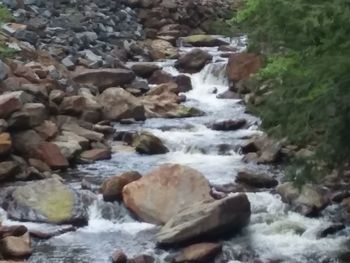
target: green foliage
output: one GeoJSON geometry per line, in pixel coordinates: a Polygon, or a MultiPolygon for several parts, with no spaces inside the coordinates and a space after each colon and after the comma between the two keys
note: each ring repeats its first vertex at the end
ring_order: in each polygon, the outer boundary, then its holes
{"type": "Polygon", "coordinates": [[[9,22],[12,18],[12,16],[8,9],[7,9],[3,6],[0,5],[0,23],[9,22]]]}
{"type": "MultiPolygon", "coordinates": [[[[1,4],[0,7],[0,26],[4,23],[8,22],[12,20],[12,16],[9,10],[3,6],[1,4]]],[[[14,50],[8,47],[7,46],[6,44],[1,42],[1,39],[0,42],[0,58],[6,58],[12,56],[15,52],[14,50]]]]}
{"type": "MultiPolygon", "coordinates": [[[[266,98],[261,106],[254,111],[262,116],[264,128],[278,136],[287,136],[290,142],[297,144],[312,144],[317,146],[316,160],[329,169],[343,164],[349,160],[350,152],[350,27],[348,21],[350,14],[350,2],[346,0],[246,0],[245,6],[234,19],[243,25],[244,31],[248,33],[250,44],[249,50],[257,51],[268,57],[268,62],[265,68],[256,77],[261,81],[269,80],[271,92],[266,98]]],[[[305,164],[297,164],[306,171],[298,174],[315,173],[314,169],[306,168],[305,164]]]]}

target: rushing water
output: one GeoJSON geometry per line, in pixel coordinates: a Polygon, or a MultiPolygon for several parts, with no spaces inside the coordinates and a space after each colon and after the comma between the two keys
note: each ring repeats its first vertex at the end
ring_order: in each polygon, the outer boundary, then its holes
{"type": "MultiPolygon", "coordinates": [[[[228,84],[224,73],[226,61],[218,56],[219,52],[214,47],[208,49],[215,57],[216,62],[208,65],[199,73],[191,75],[193,90],[187,93],[187,105],[197,107],[206,112],[206,116],[183,119],[150,119],[143,123],[130,125],[115,125],[118,131],[137,130],[147,130],[160,137],[171,151],[165,155],[143,156],[133,152],[121,152],[114,154],[111,160],[98,162],[94,164],[81,166],[74,173],[99,182],[106,178],[124,171],[137,170],[144,173],[164,163],[178,163],[188,165],[201,171],[213,185],[233,184],[237,171],[246,168],[278,174],[273,167],[244,163],[239,150],[241,144],[250,137],[261,132],[258,129],[260,120],[246,113],[244,105],[238,100],[227,100],[217,99],[212,89],[217,88],[218,93],[226,91],[228,84]],[[248,120],[248,128],[230,132],[213,131],[205,125],[214,121],[243,118],[248,120]]],[[[318,238],[318,231],[329,223],[326,217],[311,219],[289,211],[286,205],[282,203],[279,197],[269,192],[259,193],[247,193],[252,207],[251,223],[237,236],[224,241],[224,252],[219,262],[246,262],[255,257],[265,262],[298,262],[302,263],[335,262],[338,253],[345,249],[347,231],[325,238],[318,238]]],[[[101,263],[110,262],[110,255],[117,249],[121,249],[130,256],[143,253],[155,255],[158,262],[167,262],[166,257],[169,253],[155,248],[154,233],[158,230],[155,226],[137,221],[131,217],[127,210],[120,203],[108,204],[99,199],[90,208],[90,217],[88,226],[53,238],[49,240],[35,243],[34,254],[28,261],[34,263],[71,263],[75,262],[84,263],[92,262],[101,263]]],[[[167,61],[161,64],[165,70],[174,75],[179,74],[173,66],[174,61],[167,61]]],[[[39,229],[58,228],[54,226],[39,224],[27,224],[29,228],[39,229]]],[[[17,223],[5,220],[4,225],[17,223]]],[[[72,186],[79,187],[78,183],[73,180],[72,186]]]]}

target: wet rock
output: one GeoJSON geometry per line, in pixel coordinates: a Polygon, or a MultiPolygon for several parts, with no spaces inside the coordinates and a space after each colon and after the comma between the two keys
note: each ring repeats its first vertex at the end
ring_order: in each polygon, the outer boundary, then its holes
{"type": "Polygon", "coordinates": [[[133,71],[126,69],[122,69],[97,69],[85,70],[79,73],[74,76],[73,80],[81,84],[91,84],[99,88],[101,91],[111,87],[115,87],[120,86],[131,83],[135,78],[135,74],[133,71]]]}
{"type": "Polygon", "coordinates": [[[4,238],[0,240],[0,251],[3,256],[7,258],[24,258],[28,257],[32,254],[31,243],[30,237],[28,231],[27,233],[21,236],[9,236],[4,238]]]}
{"type": "Polygon", "coordinates": [[[268,175],[257,173],[250,171],[239,171],[237,177],[236,176],[236,181],[240,183],[246,184],[246,185],[258,188],[272,188],[277,186],[278,185],[278,181],[268,175]]]}
{"type": "Polygon", "coordinates": [[[242,194],[232,196],[219,200],[210,200],[196,203],[192,202],[192,205],[175,214],[162,228],[156,236],[157,241],[159,244],[166,245],[177,244],[199,239],[204,240],[214,238],[218,238],[222,235],[226,235],[240,230],[249,223],[251,211],[250,210],[250,204],[246,195],[242,194]]]}
{"type": "Polygon", "coordinates": [[[0,239],[2,239],[9,236],[13,236],[18,237],[22,236],[26,233],[28,232],[28,228],[22,225],[15,225],[13,226],[1,226],[0,229],[0,239]]]}
{"type": "Polygon", "coordinates": [[[235,92],[228,90],[228,91],[221,93],[216,96],[219,99],[241,99],[239,94],[238,94],[235,92]]]}
{"type": "Polygon", "coordinates": [[[173,262],[176,263],[197,262],[201,263],[201,262],[205,263],[206,262],[213,262],[215,257],[220,253],[222,249],[222,245],[221,244],[213,243],[198,243],[200,244],[195,244],[185,248],[173,259],[173,262]]]}
{"type": "Polygon", "coordinates": [[[220,121],[216,122],[209,126],[211,129],[221,131],[232,131],[240,129],[244,127],[247,123],[248,122],[244,119],[240,119],[238,120],[230,120],[220,121]]]}
{"type": "Polygon", "coordinates": [[[119,250],[118,250],[114,252],[112,256],[112,263],[127,263],[128,260],[127,257],[123,251],[119,250]]]}
{"type": "Polygon", "coordinates": [[[330,235],[332,235],[344,229],[345,229],[345,225],[341,223],[335,223],[326,227],[320,231],[319,236],[319,237],[324,238],[330,235]]]}
{"type": "Polygon", "coordinates": [[[175,83],[176,83],[178,87],[178,91],[182,93],[188,92],[188,91],[192,90],[192,85],[191,78],[185,75],[179,74],[181,75],[176,76],[175,79],[175,83]]]}
{"type": "Polygon", "coordinates": [[[75,192],[67,186],[62,183],[57,179],[47,179],[45,180],[30,182],[22,186],[16,187],[10,196],[5,207],[9,217],[16,220],[25,221],[40,222],[57,224],[70,223],[74,224],[88,221],[87,220],[87,213],[84,207],[80,204],[82,197],[79,193],[75,192]]]}
{"type": "Polygon", "coordinates": [[[177,68],[181,71],[189,73],[194,73],[198,72],[202,69],[203,69],[205,65],[212,61],[212,56],[208,53],[207,52],[200,49],[195,49],[183,55],[176,61],[175,66],[177,68]]]}
{"type": "Polygon", "coordinates": [[[142,154],[146,154],[150,155],[155,154],[164,154],[168,152],[169,151],[167,148],[159,138],[147,132],[143,132],[135,135],[132,144],[133,147],[135,147],[136,151],[142,154]]]}
{"type": "Polygon", "coordinates": [[[112,177],[103,182],[100,191],[102,194],[105,201],[113,202],[114,201],[118,201],[122,199],[122,192],[124,187],[134,181],[139,180],[142,176],[138,172],[134,171],[129,171],[131,172],[126,172],[121,174],[117,176],[112,177]]]}
{"type": "Polygon", "coordinates": [[[282,148],[280,143],[276,142],[265,135],[261,136],[255,137],[250,140],[244,145],[242,147],[242,152],[245,154],[255,152],[258,154],[258,158],[257,162],[260,163],[273,163],[278,161],[280,157],[281,149],[282,148]]]}
{"type": "Polygon", "coordinates": [[[307,216],[311,216],[316,214],[326,207],[329,203],[329,199],[327,193],[322,189],[320,187],[308,184],[304,185],[300,190],[290,182],[277,186],[277,193],[281,196],[283,201],[291,205],[292,209],[302,214],[307,216]]]}
{"type": "Polygon", "coordinates": [[[68,225],[69,226],[63,226],[57,230],[48,232],[40,231],[30,230],[30,236],[34,238],[42,240],[46,240],[51,238],[57,236],[70,232],[76,231],[77,229],[76,227],[68,225]]]}
{"type": "Polygon", "coordinates": [[[181,40],[185,43],[183,44],[188,44],[195,47],[213,47],[225,45],[228,45],[229,43],[217,37],[209,35],[191,35],[193,36],[189,36],[181,38],[181,40]]]}
{"type": "Polygon", "coordinates": [[[159,84],[171,82],[173,81],[173,79],[172,75],[162,70],[157,70],[153,72],[153,73],[148,80],[149,83],[152,84],[159,84]]]}
{"type": "Polygon", "coordinates": [[[250,75],[257,72],[262,66],[262,60],[258,55],[251,53],[236,53],[230,55],[227,67],[227,73],[229,80],[234,81],[232,82],[237,83],[239,81],[247,79],[250,75]]]}
{"type": "Polygon", "coordinates": [[[128,263],[154,263],[156,262],[154,257],[149,255],[139,255],[135,257],[129,260],[128,259],[128,263]]]}
{"type": "Polygon", "coordinates": [[[16,112],[12,114],[8,120],[8,123],[9,129],[29,129],[39,125],[43,123],[45,119],[49,118],[48,117],[48,113],[45,106],[43,104],[39,103],[28,103],[23,106],[21,110],[16,112]]]}
{"type": "Polygon", "coordinates": [[[136,75],[141,77],[144,78],[149,78],[155,71],[160,70],[160,67],[155,64],[149,63],[138,63],[133,65],[132,64],[131,68],[136,74],[136,75]]]}
{"type": "Polygon", "coordinates": [[[0,155],[4,155],[7,154],[11,151],[12,147],[12,141],[9,133],[0,133],[0,155]]]}
{"type": "Polygon", "coordinates": [[[141,179],[131,183],[124,187],[123,192],[123,199],[126,206],[140,218],[147,222],[157,224],[164,224],[172,217],[191,203],[206,200],[211,200],[209,183],[201,173],[187,166],[175,165],[162,165],[141,178],[141,179]]]}
{"type": "Polygon", "coordinates": [[[109,149],[93,149],[91,150],[85,151],[80,154],[80,160],[86,161],[88,162],[92,161],[107,160],[111,158],[111,153],[109,149]]]}
{"type": "Polygon", "coordinates": [[[145,120],[145,111],[144,107],[140,101],[135,97],[131,94],[121,88],[109,88],[102,93],[98,98],[99,103],[103,106],[102,112],[105,119],[115,121],[126,119],[145,120]]]}

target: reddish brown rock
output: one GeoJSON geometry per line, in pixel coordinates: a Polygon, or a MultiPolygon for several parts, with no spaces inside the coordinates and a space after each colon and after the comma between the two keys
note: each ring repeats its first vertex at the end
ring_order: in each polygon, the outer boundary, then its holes
{"type": "Polygon", "coordinates": [[[153,72],[153,73],[149,79],[150,80],[148,80],[150,84],[159,84],[171,82],[173,79],[172,75],[162,70],[157,70],[153,72]]]}
{"type": "Polygon", "coordinates": [[[140,218],[147,222],[157,224],[163,224],[180,211],[186,207],[191,203],[207,200],[211,200],[209,183],[201,173],[187,166],[175,165],[163,165],[152,171],[140,179],[125,186],[123,190],[123,199],[126,206],[140,218]]]}
{"type": "Polygon", "coordinates": [[[52,143],[48,142],[44,142],[38,146],[39,147],[34,150],[34,156],[43,161],[51,167],[51,168],[56,169],[64,169],[69,167],[69,164],[67,160],[56,145],[52,143]]]}
{"type": "Polygon", "coordinates": [[[247,79],[250,75],[257,72],[262,66],[262,59],[258,55],[251,53],[238,53],[230,55],[227,67],[227,73],[229,80],[230,80],[236,83],[236,82],[247,79]]]}
{"type": "Polygon", "coordinates": [[[82,96],[72,96],[68,97],[65,97],[60,105],[60,112],[64,114],[75,115],[79,115],[83,112],[86,107],[86,101],[84,97],[82,96]]]}
{"type": "Polygon", "coordinates": [[[25,103],[26,97],[25,93],[20,91],[16,91],[18,92],[13,92],[2,94],[0,97],[0,118],[5,118],[9,116],[12,113],[21,109],[24,103],[25,103]]]}

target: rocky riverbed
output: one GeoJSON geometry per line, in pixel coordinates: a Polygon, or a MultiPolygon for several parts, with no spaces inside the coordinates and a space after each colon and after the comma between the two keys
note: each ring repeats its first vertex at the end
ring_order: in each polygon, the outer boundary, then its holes
{"type": "Polygon", "coordinates": [[[229,6],[238,5],[238,1],[174,1],[143,0],[113,1],[6,1],[13,10],[14,22],[3,25],[2,41],[17,50],[13,57],[0,60],[0,99],[0,198],[2,221],[0,229],[0,252],[3,260],[26,260],[33,263],[46,262],[142,262],[347,262],[348,241],[347,212],[349,193],[342,188],[338,191],[324,185],[305,185],[300,189],[285,180],[282,163],[285,158],[301,151],[267,137],[259,128],[260,120],[247,113],[244,101],[259,100],[259,96],[250,92],[248,78],[260,68],[263,62],[259,56],[245,52],[246,37],[225,38],[206,34],[208,22],[225,16],[229,6]]]}

